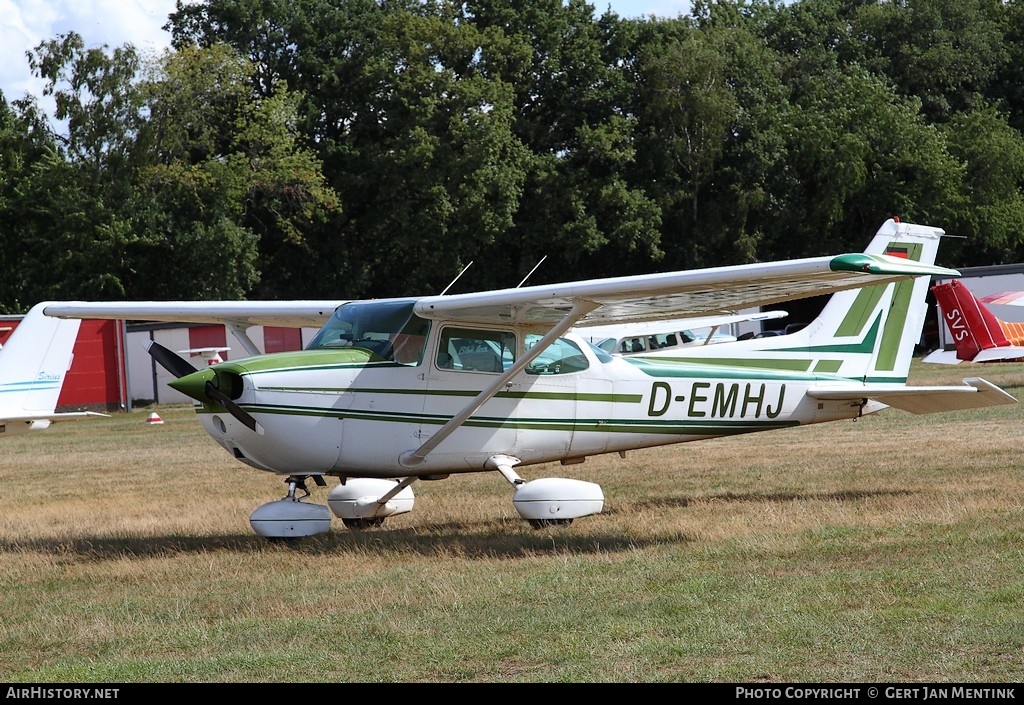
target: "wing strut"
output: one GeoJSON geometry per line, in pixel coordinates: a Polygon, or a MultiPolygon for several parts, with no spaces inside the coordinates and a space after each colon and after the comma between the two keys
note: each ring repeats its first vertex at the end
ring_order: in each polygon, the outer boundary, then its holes
{"type": "Polygon", "coordinates": [[[416,450],[403,452],[399,463],[405,467],[414,467],[424,461],[427,455],[458,428],[488,400],[508,384],[510,380],[520,372],[553,342],[564,333],[571,329],[581,317],[600,306],[596,302],[577,300],[570,311],[529,350],[491,384],[477,395],[470,403],[455,415],[416,450]]]}
{"type": "Polygon", "coordinates": [[[248,355],[253,356],[257,356],[262,354],[260,350],[248,336],[248,326],[233,322],[225,322],[234,335],[242,344],[248,355]]]}

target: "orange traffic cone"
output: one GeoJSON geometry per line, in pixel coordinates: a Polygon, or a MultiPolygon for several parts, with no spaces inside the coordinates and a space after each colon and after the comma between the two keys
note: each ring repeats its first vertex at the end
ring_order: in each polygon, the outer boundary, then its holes
{"type": "Polygon", "coordinates": [[[161,418],[156,412],[151,412],[147,418],[145,423],[150,424],[162,424],[165,422],[161,418]]]}

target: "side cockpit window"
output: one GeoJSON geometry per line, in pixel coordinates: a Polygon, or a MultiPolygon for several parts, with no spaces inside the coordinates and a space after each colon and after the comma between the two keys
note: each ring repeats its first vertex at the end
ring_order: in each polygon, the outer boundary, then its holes
{"type": "Polygon", "coordinates": [[[515,338],[513,332],[455,327],[447,327],[442,330],[435,364],[438,368],[477,372],[500,373],[507,369],[514,362],[515,338]]]}

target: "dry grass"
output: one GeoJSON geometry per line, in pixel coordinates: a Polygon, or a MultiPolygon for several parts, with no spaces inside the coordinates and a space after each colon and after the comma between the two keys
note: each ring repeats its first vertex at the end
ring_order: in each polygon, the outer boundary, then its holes
{"type": "MultiPolygon", "coordinates": [[[[3,439],[0,556],[4,617],[0,625],[0,673],[7,682],[402,682],[419,681],[1018,682],[1024,675],[1024,556],[1020,542],[1024,480],[1020,468],[1022,406],[918,417],[892,409],[860,420],[594,458],[579,466],[523,468],[525,478],[560,475],[599,482],[607,498],[605,513],[560,529],[532,530],[515,515],[507,482],[493,474],[469,475],[416,485],[416,509],[376,530],[350,533],[337,522],[331,534],[288,544],[269,543],[253,535],[247,517],[258,504],[285,494],[281,479],[235,462],[204,434],[189,407],[160,407],[163,426],[146,425],[148,409],[104,420],[66,424],[43,433],[3,439]]],[[[979,369],[914,365],[913,384],[954,383],[979,369]]],[[[982,375],[1024,399],[1024,366],[986,366],[982,375]]]]}

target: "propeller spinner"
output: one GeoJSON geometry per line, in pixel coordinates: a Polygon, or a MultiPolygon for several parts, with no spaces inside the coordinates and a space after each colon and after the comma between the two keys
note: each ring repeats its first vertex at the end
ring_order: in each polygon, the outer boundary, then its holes
{"type": "Polygon", "coordinates": [[[147,350],[153,359],[177,378],[169,385],[179,391],[203,403],[218,402],[235,418],[257,433],[262,433],[263,430],[254,417],[237,404],[231,397],[220,389],[218,373],[211,367],[200,370],[174,352],[154,341],[148,341],[147,350]]]}

